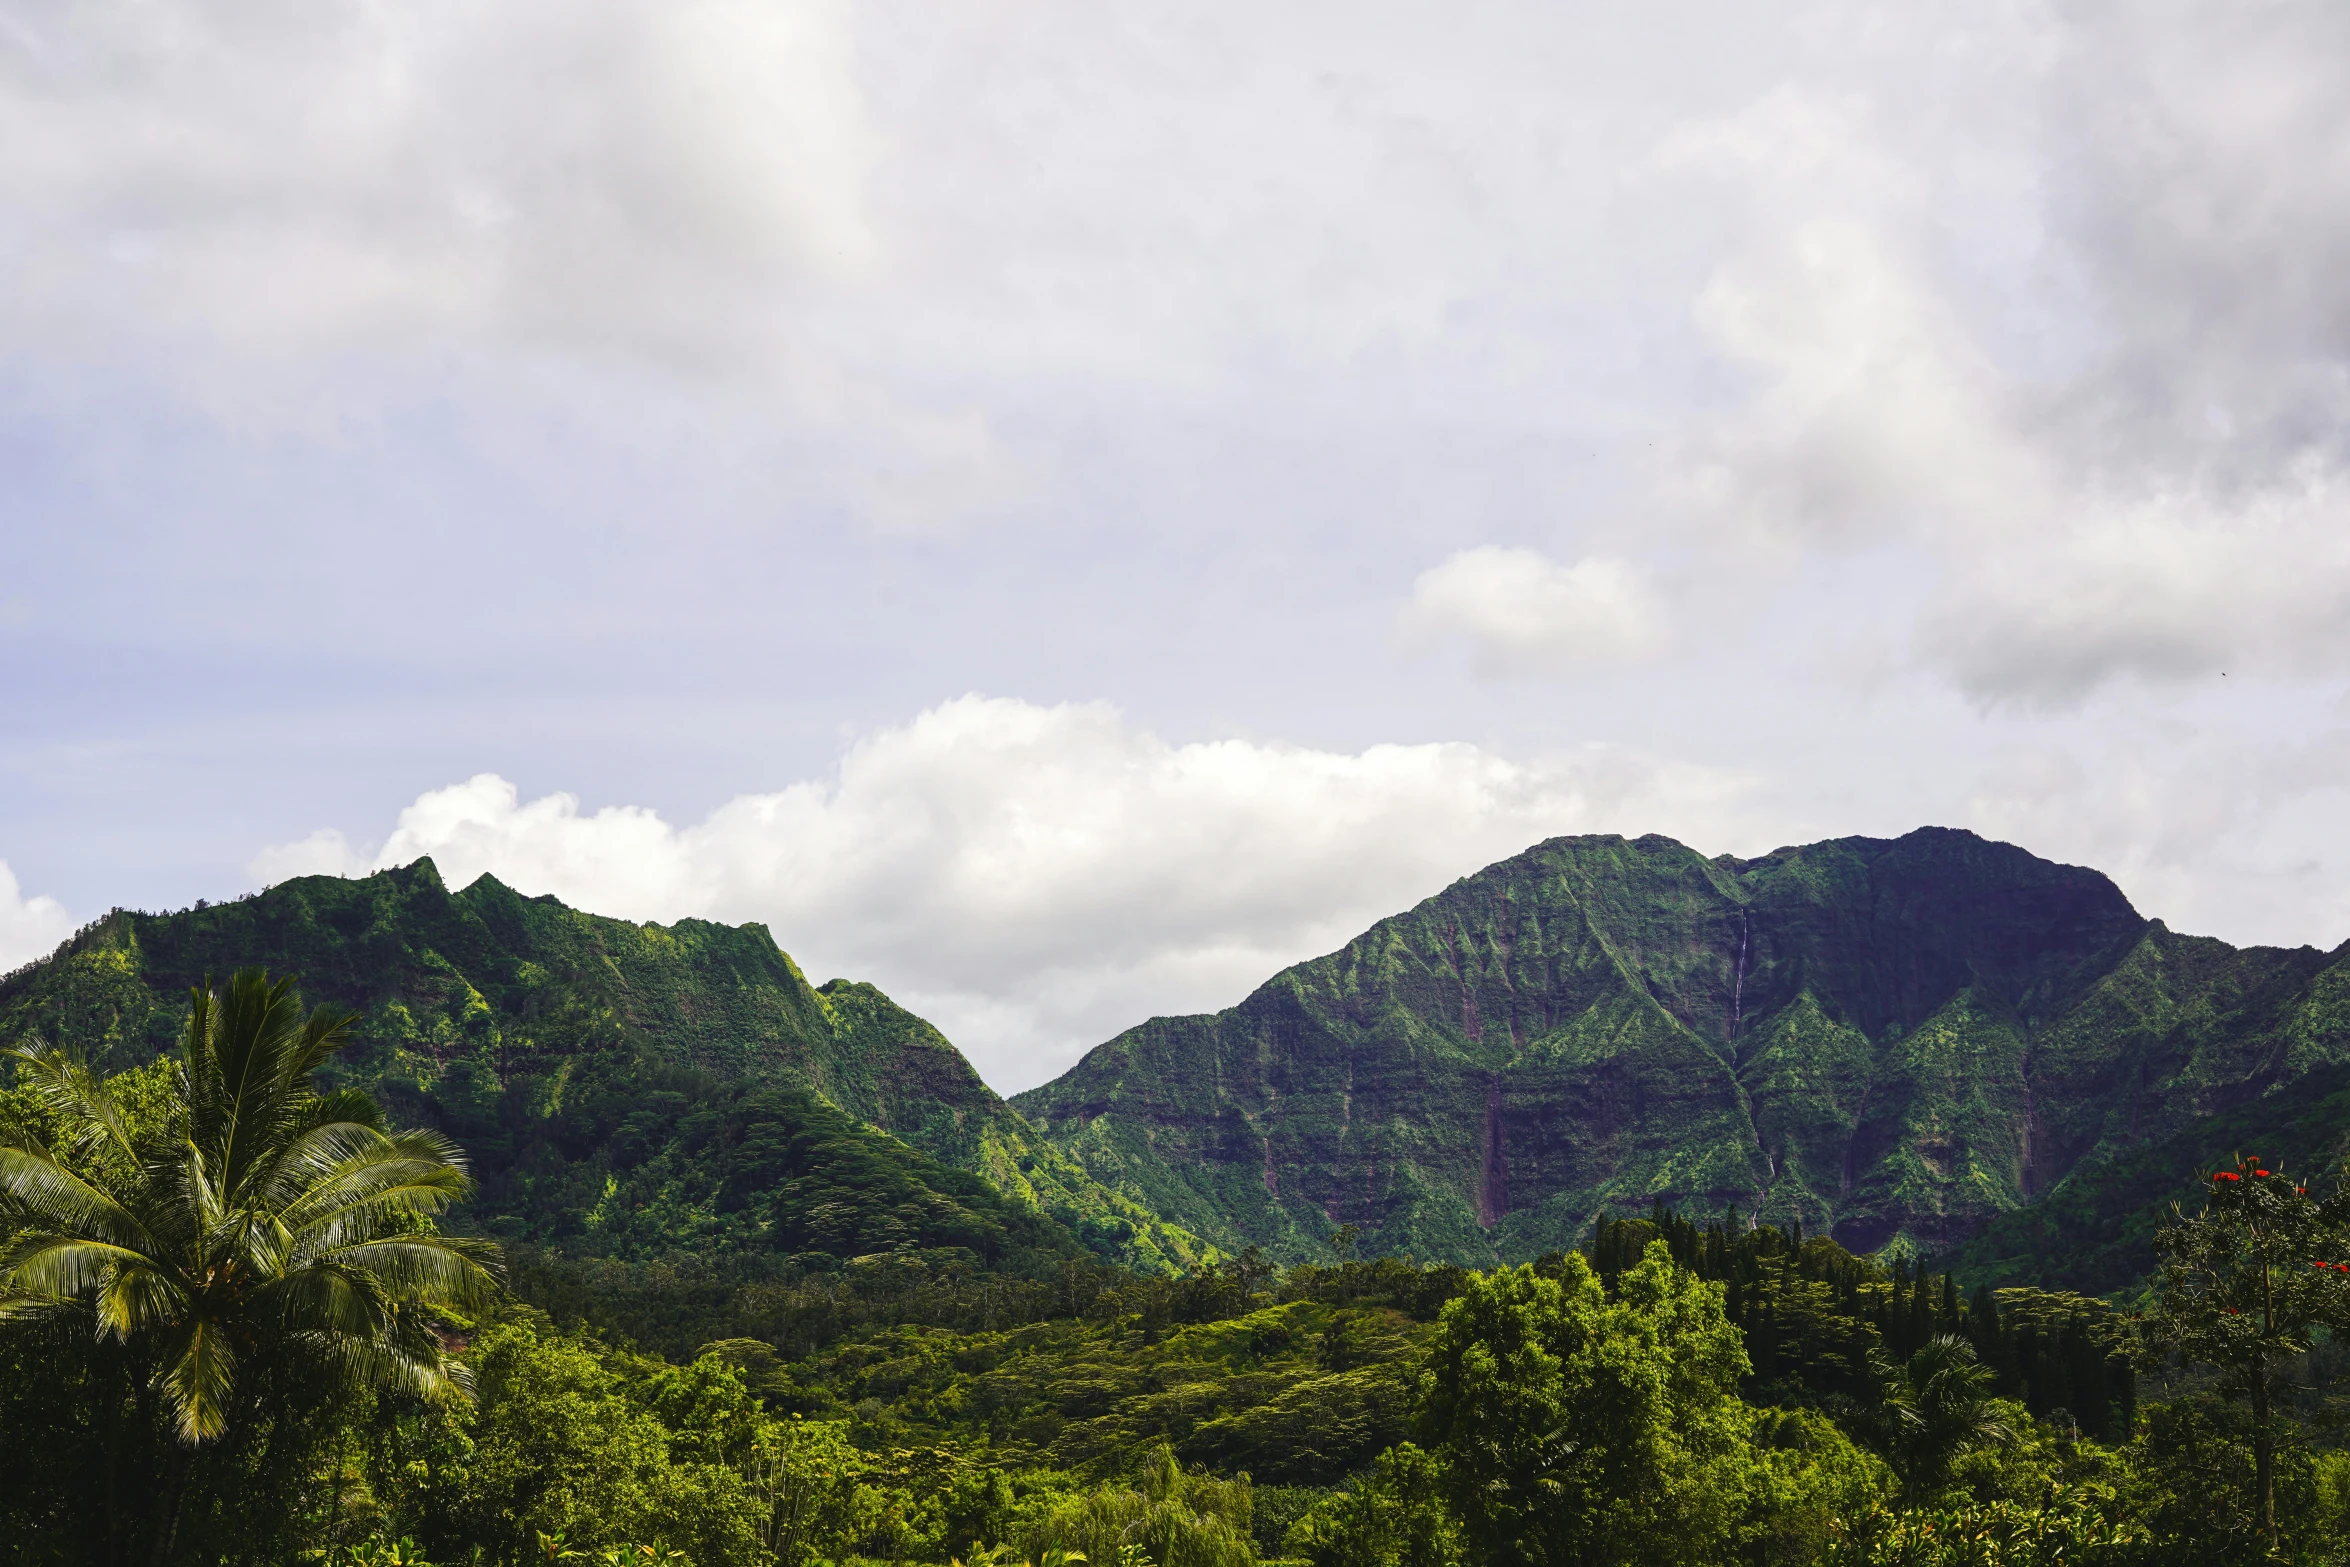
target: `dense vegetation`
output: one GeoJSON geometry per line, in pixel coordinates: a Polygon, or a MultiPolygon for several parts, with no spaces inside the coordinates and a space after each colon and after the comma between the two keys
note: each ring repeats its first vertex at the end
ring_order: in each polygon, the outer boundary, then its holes
{"type": "Polygon", "coordinates": [[[452,895],[428,862],[354,882],[316,878],[172,916],[115,913],[1,985],[0,1392],[0,1561],[151,1563],[680,1561],[699,1565],[1076,1559],[1128,1567],[1497,1567],[1507,1564],[2350,1561],[2350,1203],[2280,1172],[2330,1168],[2350,1141],[2350,967],[2315,952],[2236,951],[2141,922],[2103,878],[1950,833],[1708,862],[1665,840],[1559,840],[1479,875],[1215,1018],[1156,1020],[1012,1107],[930,1027],[864,984],[811,985],[759,927],[629,925],[481,881],[452,895]],[[301,971],[314,1014],[257,974],[206,980],[248,960],[301,971]]]}
{"type": "Polygon", "coordinates": [[[452,894],[428,860],[359,880],[301,878],[247,899],[160,916],[117,911],[0,986],[0,1042],[34,1031],[113,1071],[150,1061],[175,1035],[187,985],[250,961],[301,975],[311,998],[357,1014],[334,1079],[465,1145],[479,1189],[458,1222],[567,1263],[629,1262],[636,1276],[782,1285],[886,1247],[762,1226],[727,1145],[760,1116],[841,1112],[835,1145],[882,1133],[1037,1215],[1097,1260],[1173,1275],[1255,1246],[1285,1265],[1313,1259],[1331,1227],[1355,1224],[1367,1250],[1478,1265],[1528,1260],[1581,1243],[1602,1211],[1744,1212],[1866,1252],[1886,1246],[1947,1256],[1963,1280],[2109,1293],[2147,1274],[2160,1215],[2183,1178],[2244,1145],[2315,1159],[2350,1132],[2350,961],[2311,950],[2234,949],[2142,921],[2106,878],[1959,833],[1930,829],[1896,840],[1839,839],[1746,861],[1709,860],[1668,839],[1562,838],[1486,869],[1213,1017],[1156,1019],[1101,1047],[1064,1078],[1005,1103],[937,1031],[867,984],[810,984],[762,927],[604,920],[484,879],[452,894]]]}
{"type": "Polygon", "coordinates": [[[1333,1223],[1354,1222],[1373,1248],[1469,1263],[1523,1261],[1578,1242],[1602,1209],[1638,1210],[1660,1196],[1694,1213],[1738,1209],[1869,1252],[1891,1244],[1940,1254],[2006,1213],[2029,1214],[1965,1256],[1971,1278],[2023,1283],[2115,1290],[2151,1267],[2150,1236],[2180,1177],[2237,1146],[2275,1146],[2312,1091],[2336,1092],[2350,1060],[2350,951],[2238,949],[2143,920],[2107,878],[1961,832],[1927,828],[1896,840],[1836,839],[1748,860],[1711,859],[1667,838],[1563,837],[1484,869],[1212,1016],[1151,1019],[1099,1047],[1062,1079],[1015,1096],[1016,1106],[1101,1181],[1229,1251],[1254,1243],[1286,1261],[1303,1260],[1333,1223]]]}
{"type": "Polygon", "coordinates": [[[2091,1297],[2016,1288],[1961,1293],[1950,1274],[1853,1254],[1829,1237],[1665,1210],[1598,1223],[1581,1247],[1489,1272],[1352,1255],[1359,1236],[1342,1227],[1318,1261],[1281,1269],[1253,1250],[1177,1277],[1107,1266],[1056,1226],[796,1089],[752,1088],[650,1127],[642,1200],[614,1205],[606,1255],[587,1264],[523,1244],[503,1275],[490,1243],[437,1232],[466,1179],[454,1145],[388,1124],[371,1099],[327,1081],[351,1022],[251,973],[195,1002],[171,1055],[105,1079],[43,1041],[21,1044],[0,1115],[0,1423],[8,1435],[0,1550],[11,1561],[184,1563],[666,1561],[696,1564],[969,1562],[986,1556],[1186,1567],[1563,1564],[2337,1561],[2350,1509],[2350,1457],[2332,1449],[2335,1330],[2350,1327],[2350,1197],[2324,1195],[2250,1157],[2212,1174],[2154,1242],[2163,1264],[2136,1318],[2091,1297]],[[669,1231],[751,1272],[679,1268],[669,1231]]]}
{"type": "MultiPolygon", "coordinates": [[[[1020,1210],[1036,1210],[1102,1258],[1167,1272],[1213,1257],[1211,1250],[1087,1177],[989,1089],[946,1039],[871,986],[840,980],[815,988],[763,928],[686,920],[667,927],[603,918],[518,893],[487,876],[452,894],[429,859],[362,879],[303,877],[251,897],[161,916],[118,910],[80,933],[51,958],[0,980],[0,1043],[33,1033],[113,1071],[149,1062],[178,1036],[190,985],[251,963],[300,976],[309,999],[354,1014],[332,1080],[366,1092],[394,1114],[455,1136],[472,1154],[478,1223],[504,1239],[558,1246],[571,1255],[708,1257],[705,1233],[725,1231],[723,1250],[790,1248],[808,1238],[732,1221],[745,1189],[712,1185],[727,1157],[712,1142],[762,1134],[755,1123],[806,1119],[813,1095],[860,1126],[892,1135],[950,1170],[973,1173],[1020,1210]]],[[[823,1136],[843,1145],[857,1133],[835,1127],[823,1136]]]]}

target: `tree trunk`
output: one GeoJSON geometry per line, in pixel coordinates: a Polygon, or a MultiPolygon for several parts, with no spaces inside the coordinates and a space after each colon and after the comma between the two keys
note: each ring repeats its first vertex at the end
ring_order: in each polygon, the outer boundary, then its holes
{"type": "Polygon", "coordinates": [[[164,1477],[164,1494],[159,1498],[154,1548],[150,1567],[168,1567],[176,1546],[176,1538],[193,1455],[176,1441],[169,1445],[164,1477]]]}
{"type": "Polygon", "coordinates": [[[107,1426],[103,1517],[96,1522],[100,1545],[97,1559],[107,1567],[116,1567],[121,1560],[120,1539],[122,1514],[121,1473],[126,1401],[137,1407],[127,1385],[126,1352],[111,1352],[102,1344],[97,1354],[102,1368],[107,1426]]]}
{"type": "Polygon", "coordinates": [[[2276,1532],[2274,1505],[2274,1447],[2271,1423],[2270,1392],[2264,1363],[2256,1363],[2252,1392],[2256,1478],[2260,1530],[2273,1542],[2276,1532]]]}

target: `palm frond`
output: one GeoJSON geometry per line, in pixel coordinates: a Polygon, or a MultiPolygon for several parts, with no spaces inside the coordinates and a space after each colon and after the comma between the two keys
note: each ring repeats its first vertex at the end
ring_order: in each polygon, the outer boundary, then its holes
{"type": "MultiPolygon", "coordinates": [[[[350,1027],[360,1019],[358,1013],[333,1011],[321,1005],[285,1038],[278,1052],[276,1089],[282,1097],[306,1091],[311,1076],[330,1056],[350,1042],[350,1027]]],[[[292,980],[284,982],[290,988],[292,980]]]]}
{"type": "Polygon", "coordinates": [[[470,1401],[473,1384],[470,1368],[446,1352],[426,1321],[408,1312],[393,1317],[384,1332],[370,1339],[333,1335],[301,1335],[292,1342],[322,1365],[362,1385],[396,1389],[436,1400],[470,1401]]]}
{"type": "Polygon", "coordinates": [[[120,1246],[140,1249],[154,1245],[147,1227],[116,1198],[45,1151],[0,1144],[0,1200],[17,1225],[79,1235],[120,1246]]]}
{"type": "Polygon", "coordinates": [[[20,1329],[35,1324],[67,1318],[81,1312],[85,1303],[80,1296],[48,1296],[0,1292],[0,1324],[20,1329]]]}
{"type": "Polygon", "coordinates": [[[327,1187],[347,1173],[400,1157],[392,1139],[374,1128],[351,1122],[329,1122],[310,1126],[290,1135],[277,1153],[272,1170],[256,1192],[258,1199],[280,1205],[298,1205],[311,1193],[327,1187]]]}
{"type": "Polygon", "coordinates": [[[151,1260],[138,1252],[73,1236],[25,1232],[11,1238],[0,1250],[0,1293],[67,1299],[101,1287],[110,1269],[128,1265],[151,1265],[151,1260]]]}
{"type": "Polygon", "coordinates": [[[441,1163],[407,1158],[387,1147],[364,1159],[351,1160],[329,1179],[319,1183],[282,1211],[289,1228],[305,1232],[359,1210],[395,1210],[403,1214],[431,1216],[469,1194],[471,1181],[463,1172],[441,1163]]]}
{"type": "Polygon", "coordinates": [[[225,1432],[234,1385],[238,1359],[225,1326],[207,1316],[197,1316],[185,1324],[169,1348],[161,1385],[179,1425],[182,1440],[192,1445],[212,1440],[225,1432]]]}
{"type": "Polygon", "coordinates": [[[312,1265],[290,1274],[257,1292],[255,1306],[275,1319],[278,1332],[295,1335],[330,1334],[363,1337],[382,1335],[391,1318],[391,1306],[378,1280],[365,1270],[331,1265],[312,1265]]]}
{"type": "Polygon", "coordinates": [[[464,1237],[413,1236],[369,1241],[336,1249],[315,1264],[366,1273],[387,1293],[408,1299],[455,1306],[480,1304],[493,1294],[497,1285],[495,1244],[464,1237]]]}
{"type": "Polygon", "coordinates": [[[186,1225],[198,1233],[211,1232],[223,1222],[227,1208],[214,1165],[196,1139],[190,1136],[177,1151],[178,1157],[163,1168],[173,1195],[184,1208],[186,1225]]]}
{"type": "Polygon", "coordinates": [[[314,1124],[346,1123],[362,1125],[379,1132],[387,1132],[381,1109],[370,1096],[356,1089],[340,1089],[319,1096],[310,1107],[314,1124]]]}
{"type": "Polygon", "coordinates": [[[133,1334],[169,1325],[183,1316],[188,1304],[188,1294],[170,1270],[127,1263],[116,1267],[103,1281],[94,1304],[99,1324],[126,1342],[133,1334]]]}
{"type": "Polygon", "coordinates": [[[86,1154],[101,1145],[110,1145],[134,1162],[137,1156],[123,1111],[101,1076],[59,1048],[34,1037],[4,1053],[18,1060],[18,1083],[64,1123],[69,1147],[75,1154],[86,1154]]]}

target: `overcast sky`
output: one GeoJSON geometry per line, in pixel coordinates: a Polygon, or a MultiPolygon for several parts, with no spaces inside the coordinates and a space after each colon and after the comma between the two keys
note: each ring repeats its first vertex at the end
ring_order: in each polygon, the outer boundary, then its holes
{"type": "Polygon", "coordinates": [[[795,0],[0,1],[0,966],[28,959],[109,906],[174,907],[311,871],[358,872],[422,855],[617,916],[763,920],[814,975],[870,978],[936,1021],[1008,1092],[1148,1014],[1212,1008],[1483,864],[1557,832],[1664,832],[1713,853],[1950,823],[2109,871],[2147,914],[2239,942],[2338,944],[2350,916],[2350,6],[2310,4],[1137,5],[1091,0],[849,5],[795,0]]]}

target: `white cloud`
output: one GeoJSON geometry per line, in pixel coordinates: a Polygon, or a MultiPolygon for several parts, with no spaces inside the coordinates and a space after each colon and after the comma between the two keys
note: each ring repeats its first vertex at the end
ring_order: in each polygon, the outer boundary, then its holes
{"type": "Polygon", "coordinates": [[[338,829],[320,829],[297,841],[263,847],[245,863],[245,873],[263,888],[294,878],[315,875],[350,876],[365,873],[371,857],[349,843],[338,829]]]}
{"type": "Polygon", "coordinates": [[[47,955],[73,931],[75,924],[57,900],[44,896],[25,897],[14,873],[5,861],[0,861],[0,973],[47,955]]]}
{"type": "Polygon", "coordinates": [[[1563,566],[1530,549],[1487,546],[1460,552],[1419,576],[1398,624],[1408,641],[1426,643],[1456,633],[1469,640],[1477,667],[1485,673],[1569,672],[1591,666],[1645,662],[1661,651],[1667,638],[1663,609],[1640,567],[1618,558],[1589,558],[1563,566]]]}
{"type": "Polygon", "coordinates": [[[2066,444],[2044,398],[2003,372],[1879,235],[1856,225],[1807,225],[1776,251],[1723,269],[1701,298],[1698,317],[1717,346],[1758,378],[1752,401],[1700,432],[1681,502],[1742,554],[1897,545],[1935,562],[1936,580],[1915,629],[1917,653],[1979,699],[2067,704],[2116,677],[2214,676],[2229,664],[2297,672],[2340,666],[2350,634],[2350,474],[2314,448],[2279,457],[2251,481],[2224,485],[2202,467],[2179,471],[2167,452],[2094,463],[2066,444]]]}
{"type": "MultiPolygon", "coordinates": [[[[730,801],[699,822],[677,826],[636,807],[585,812],[570,794],[524,801],[511,783],[488,773],[424,795],[403,812],[372,864],[392,866],[429,853],[453,886],[489,871],[518,887],[611,915],[668,921],[684,915],[765,922],[812,973],[869,978],[940,1025],[1000,1087],[1041,1082],[1091,1045],[1152,1013],[1227,1006],[1285,964],[1327,950],[1475,868],[1557,833],[1676,830],[1704,843],[1749,836],[1739,821],[1740,779],[1602,749],[1526,766],[1464,744],[1377,746],[1352,755],[1240,740],[1171,745],[1098,704],[1047,707],[971,695],[854,744],[831,777],[730,801]]],[[[341,838],[325,833],[257,858],[255,865],[337,867],[341,838]]]]}
{"type": "Polygon", "coordinates": [[[877,247],[865,206],[875,141],[859,93],[846,17],[831,0],[688,0],[579,9],[555,4],[265,7],[201,0],[164,16],[127,0],[16,15],[0,44],[0,179],[16,252],[7,329],[19,341],[89,328],[95,310],[120,329],[157,326],[312,353],[426,330],[705,354],[762,331],[777,292],[870,267],[877,247]]]}
{"type": "MultiPolygon", "coordinates": [[[[1690,301],[1698,341],[1730,381],[1665,424],[1654,484],[1623,518],[1558,517],[1553,526],[1630,567],[1678,560],[1673,619],[1734,628],[1741,615],[1694,615],[1696,601],[1758,613],[1768,597],[1817,593],[1820,563],[1872,553],[1903,561],[1916,582],[1908,642],[1918,666],[1981,703],[2067,708],[2119,680],[2170,682],[2254,669],[2290,676],[2341,672],[2350,661],[2350,226],[2338,197],[2350,160],[2350,15],[2336,5],[2272,4],[2251,18],[2177,7],[2026,8],[2005,46],[2013,99],[1963,120],[1931,97],[1903,124],[1885,94],[1819,77],[1678,122],[1629,178],[1702,196],[1725,212],[1719,254],[1690,301]]],[[[1524,654],[1538,614],[1491,609],[1481,646],[1524,654]]],[[[1414,614],[1435,587],[1518,552],[1469,551],[1420,579],[1414,614]]],[[[1535,601],[1528,564],[1513,591],[1490,585],[1476,597],[1490,606],[1535,601]]],[[[1810,613],[1832,624],[1850,611],[1823,600],[1810,613]]]]}

